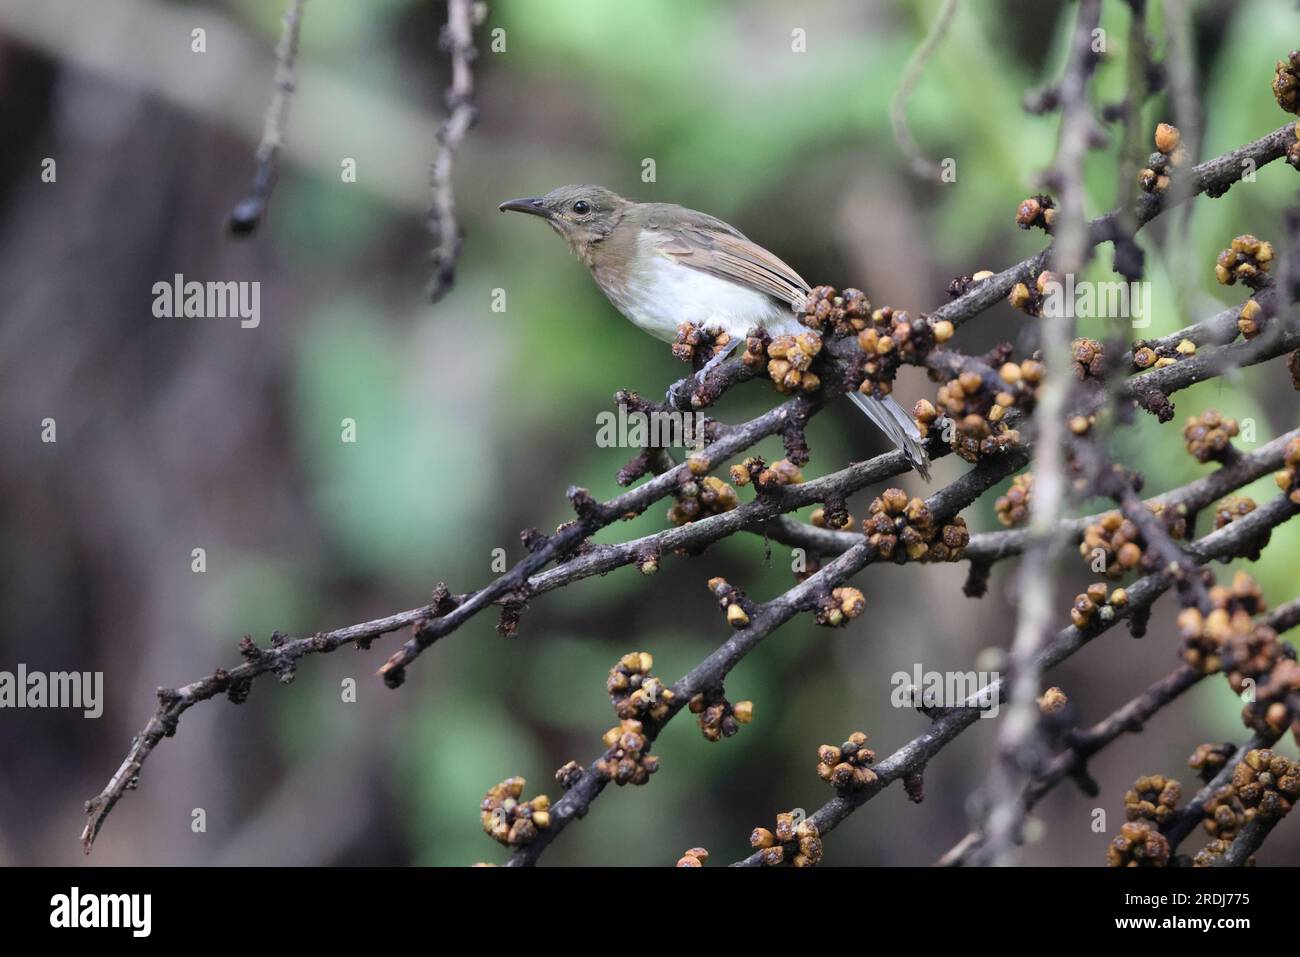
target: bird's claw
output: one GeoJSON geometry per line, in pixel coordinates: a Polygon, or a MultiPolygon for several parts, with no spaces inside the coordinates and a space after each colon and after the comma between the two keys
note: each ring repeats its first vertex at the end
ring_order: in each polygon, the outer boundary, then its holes
{"type": "Polygon", "coordinates": [[[666,403],[672,408],[677,409],[683,406],[694,407],[693,396],[703,386],[707,368],[698,371],[689,379],[684,379],[671,385],[666,394],[666,403]]]}
{"type": "MultiPolygon", "coordinates": [[[[729,358],[737,346],[732,347],[719,352],[710,358],[701,369],[695,372],[692,378],[694,384],[689,397],[685,400],[688,405],[695,407],[694,396],[705,387],[707,375],[729,358]]],[[[669,388],[666,397],[667,404],[676,409],[683,398],[679,389],[686,380],[682,380],[669,388]]]]}

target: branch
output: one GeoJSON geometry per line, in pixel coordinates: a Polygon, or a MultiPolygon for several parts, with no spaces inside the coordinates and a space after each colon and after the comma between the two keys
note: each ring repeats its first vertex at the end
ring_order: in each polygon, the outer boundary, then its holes
{"type": "MultiPolygon", "coordinates": [[[[1009,657],[1011,683],[1009,712],[998,739],[998,759],[988,775],[987,862],[1010,863],[1015,852],[1015,839],[1022,827],[1025,810],[1020,798],[1021,778],[1037,769],[1043,748],[1038,718],[1039,676],[1036,661],[1050,623],[1061,540],[1054,534],[1066,498],[1064,410],[1072,379],[1073,310],[1055,308],[1042,316],[1040,343],[1046,370],[1036,409],[1038,432],[1033,464],[1034,484],[1026,559],[1023,565],[1022,601],[1009,657]]],[[[1070,63],[1060,89],[1062,124],[1058,163],[1052,178],[1058,181],[1062,200],[1058,231],[1058,267],[1068,276],[1082,271],[1088,249],[1082,178],[1091,117],[1087,86],[1097,59],[1092,51],[1093,33],[1100,21],[1101,0],[1081,0],[1072,42],[1070,63]]]]}
{"type": "MultiPolygon", "coordinates": [[[[742,529],[798,527],[780,514],[804,504],[843,494],[907,469],[902,453],[890,453],[800,486],[786,487],[746,506],[735,516],[724,515],[613,547],[589,544],[593,533],[672,494],[688,476],[687,465],[674,465],[637,488],[601,504],[579,487],[568,491],[578,517],[551,536],[529,535],[526,540],[531,553],[504,575],[475,592],[459,596],[440,585],[431,603],[375,620],[293,640],[277,633],[265,650],[248,641],[240,645],[243,663],[176,689],[160,689],[158,705],[104,790],[87,802],[88,821],[82,838],[87,853],[107,816],[125,791],[135,786],[145,760],[162,738],[174,734],[181,715],[192,705],[226,692],[235,702],[244,700],[254,678],[270,672],[287,679],[300,657],[328,652],[352,641],[364,649],[376,637],[410,626],[414,634],[379,670],[390,687],[401,685],[405,667],[427,647],[488,606],[521,602],[529,596],[633,561],[640,547],[697,547],[742,529]]],[[[1274,322],[1278,333],[1224,347],[1130,379],[1125,395],[1138,399],[1155,390],[1170,392],[1212,376],[1228,365],[1262,361],[1295,347],[1297,331],[1274,322]]],[[[820,395],[794,398],[750,421],[732,428],[711,422],[715,440],[703,453],[711,462],[720,463],[770,435],[799,428],[844,388],[842,371],[832,367],[820,395]]],[[[1249,156],[1260,166],[1280,156],[1295,136],[1290,125],[1193,170],[1198,190],[1221,190],[1241,175],[1240,160],[1249,156]]],[[[1000,299],[1021,274],[1046,262],[1050,249],[981,284],[932,316],[960,323],[1000,299]]],[[[712,372],[702,385],[687,377],[672,390],[684,408],[706,405],[731,386],[756,374],[739,360],[731,360],[712,372]]],[[[435,167],[434,181],[449,185],[452,155],[473,118],[472,107],[464,97],[452,95],[452,114],[444,126],[448,133],[435,167]]],[[[277,72],[277,88],[286,95],[292,90],[292,61],[303,0],[297,0],[286,15],[280,62],[288,73],[277,72]]],[[[468,46],[451,42],[451,33],[468,34],[449,23],[448,32],[453,55],[453,90],[472,91],[468,46]]],[[[1023,545],[1022,533],[1003,533],[1007,538],[976,537],[971,556],[1015,554],[1023,545]]],[[[448,16],[462,27],[471,15],[469,3],[451,0],[448,16]]],[[[988,466],[1006,475],[1024,462],[1010,454],[988,466]]],[[[1091,244],[1107,238],[1104,217],[1089,223],[1088,240],[1091,244]]],[[[932,498],[935,502],[962,491],[965,478],[932,498]]],[[[441,230],[440,238],[457,237],[459,229],[441,230]]],[[[975,362],[950,352],[946,361],[975,362]]],[[[286,111],[273,110],[282,131],[286,111]]],[[[947,451],[940,443],[931,443],[932,455],[947,451]]],[[[991,474],[978,469],[967,476],[991,474]]],[[[1213,318],[1219,331],[1222,314],[1213,318]]]]}
{"type": "MultiPolygon", "coordinates": [[[[817,599],[871,563],[875,557],[869,544],[859,536],[859,543],[812,576],[755,610],[745,627],[735,630],[729,639],[673,686],[674,699],[666,716],[657,723],[647,723],[644,734],[653,742],[665,725],[700,691],[719,685],[740,660],[760,642],[801,610],[811,610],[817,599]]],[[[550,810],[550,827],[538,832],[537,839],[515,850],[507,866],[534,865],[544,850],[572,821],[583,816],[608,783],[599,778],[594,760],[574,786],[550,810]]],[[[1025,450],[1013,449],[1001,458],[982,463],[950,485],[925,500],[936,521],[951,517],[1028,460],[1025,450]]]]}
{"type": "Polygon", "coordinates": [[[898,89],[890,104],[890,119],[897,145],[908,161],[912,172],[921,179],[938,180],[942,175],[942,169],[925,155],[912,136],[907,122],[906,107],[924,68],[934,54],[945,35],[957,10],[959,0],[944,0],[944,4],[919,47],[914,52],[906,66],[898,89]]]}
{"type": "Polygon", "coordinates": [[[1186,556],[1171,536],[1163,521],[1148,508],[1135,489],[1132,475],[1117,468],[1114,462],[1091,442],[1081,442],[1076,445],[1080,455],[1089,458],[1092,477],[1098,491],[1112,498],[1120,507],[1120,512],[1136,526],[1150,552],[1158,558],[1166,571],[1173,576],[1185,605],[1194,605],[1208,615],[1211,605],[1208,590],[1200,575],[1188,573],[1186,556]]]}
{"type": "MultiPolygon", "coordinates": [[[[1254,450],[1242,453],[1239,459],[1185,485],[1145,500],[1149,504],[1186,507],[1188,514],[1193,514],[1234,491],[1278,469],[1282,464],[1287,443],[1300,436],[1299,428],[1283,434],[1254,450]]],[[[811,553],[821,555],[839,554],[856,544],[861,535],[850,532],[815,527],[786,516],[777,516],[751,529],[787,546],[804,548],[811,553]]],[[[1023,553],[1029,534],[1026,529],[1014,529],[973,534],[963,556],[974,564],[991,564],[1023,553]]],[[[1104,513],[1096,513],[1084,517],[1060,520],[1053,534],[1076,544],[1086,527],[1099,521],[1104,513]]]]}
{"type": "MultiPolygon", "coordinates": [[[[1069,734],[1069,747],[1059,753],[1042,773],[1027,784],[1023,798],[1027,810],[1033,808],[1062,780],[1073,777],[1088,795],[1099,793],[1096,785],[1087,774],[1087,760],[1125,733],[1140,733],[1149,719],[1209,675],[1188,665],[1181,665],[1169,674],[1156,681],[1136,697],[1089,728],[1069,734]]],[[[983,835],[975,829],[939,859],[940,866],[962,866],[968,862],[971,855],[983,842],[983,835]]],[[[1293,618],[1300,618],[1300,600],[1293,600],[1269,617],[1269,625],[1283,630],[1294,626],[1293,618]]],[[[1181,814],[1194,826],[1203,817],[1203,806],[1217,788],[1202,791],[1181,814]]],[[[1228,776],[1249,747],[1236,755],[1225,766],[1228,776]]]]}
{"type": "Polygon", "coordinates": [[[1025,799],[1027,806],[1032,807],[1064,777],[1079,774],[1086,769],[1087,759],[1124,733],[1139,733],[1150,718],[1204,678],[1207,674],[1187,665],[1180,665],[1169,674],[1156,681],[1136,697],[1090,728],[1070,734],[1070,748],[1058,754],[1044,773],[1029,783],[1025,799]]]}
{"type": "Polygon", "coordinates": [[[1235,767],[1242,762],[1249,751],[1270,747],[1278,737],[1256,733],[1248,742],[1237,749],[1216,776],[1201,788],[1192,799],[1159,829],[1169,842],[1172,852],[1203,820],[1205,806],[1219,789],[1230,783],[1235,767]]]}
{"type": "MultiPolygon", "coordinates": [[[[1140,228],[1163,211],[1204,192],[1219,196],[1245,174],[1244,160],[1251,160],[1256,169],[1284,156],[1289,145],[1295,141],[1294,123],[1290,123],[1256,140],[1197,166],[1191,170],[1189,191],[1186,196],[1162,200],[1155,194],[1142,194],[1132,211],[1140,228]]],[[[930,315],[935,323],[944,319],[959,326],[1006,298],[1015,284],[1032,280],[1044,269],[1054,249],[1050,246],[1041,252],[1018,263],[977,284],[967,293],[945,304],[930,315]]],[[[1124,212],[1118,209],[1089,221],[1088,241],[1089,247],[1113,240],[1124,212]]]]}
{"type": "MultiPolygon", "coordinates": [[[[444,587],[437,590],[432,604],[326,633],[277,643],[273,636],[271,649],[241,648],[245,663],[176,689],[160,689],[158,706],[104,790],[85,804],[89,819],[81,837],[84,851],[88,854],[105,819],[124,793],[136,785],[143,763],[162,738],[174,734],[180,717],[190,706],[237,687],[233,701],[243,701],[251,679],[268,672],[285,673],[295,661],[308,654],[329,652],[352,641],[365,650],[373,638],[407,627],[415,629],[411,640],[383,666],[380,672],[390,686],[401,685],[405,666],[433,642],[456,629],[478,611],[527,584],[528,577],[552,560],[576,549],[587,535],[631,514],[638,514],[673,491],[688,473],[684,463],[603,504],[594,502],[584,489],[571,488],[569,497],[582,512],[580,519],[565,526],[536,551],[493,582],[469,596],[452,596],[444,587]]],[[[809,416],[820,407],[818,400],[798,396],[746,423],[726,430],[722,437],[705,449],[703,453],[719,463],[782,429],[792,415],[809,416]]]]}
{"type": "Polygon", "coordinates": [[[275,51],[274,93],[265,118],[263,136],[255,154],[256,168],[248,194],[236,204],[229,217],[229,229],[235,235],[247,235],[255,231],[263,215],[278,176],[280,150],[284,145],[291,101],[296,86],[295,69],[303,11],[306,0],[290,0],[282,20],[281,36],[275,51]]]}
{"type": "MultiPolygon", "coordinates": [[[[948,744],[978,720],[983,712],[977,706],[980,701],[989,701],[995,692],[1001,701],[1007,692],[1000,677],[974,693],[963,705],[946,711],[922,733],[873,767],[878,779],[876,787],[861,792],[837,795],[808,818],[822,835],[833,829],[890,783],[903,777],[922,772],[930,760],[948,744]]],[[[1121,621],[1149,608],[1173,583],[1164,572],[1156,572],[1141,579],[1128,589],[1129,603],[1110,620],[1081,629],[1071,625],[1061,630],[1040,652],[1036,664],[1044,672],[1067,659],[1096,637],[1112,628],[1121,621]]],[[[1236,554],[1256,536],[1294,516],[1300,509],[1284,497],[1278,497],[1249,515],[1197,541],[1188,551],[1198,563],[1236,554]]],[[[736,866],[762,867],[761,855],[756,853],[738,862],[736,866]]]]}
{"type": "Polygon", "coordinates": [[[440,148],[431,168],[430,177],[433,199],[426,216],[427,225],[435,240],[433,252],[434,273],[427,290],[429,301],[436,303],[450,290],[463,243],[463,232],[457,220],[451,180],[455,157],[466,135],[477,119],[477,110],[473,104],[474,80],[471,65],[478,55],[473,43],[473,27],[482,23],[486,16],[486,5],[469,0],[448,0],[448,17],[439,45],[449,52],[452,72],[451,84],[445,94],[445,102],[452,113],[439,127],[437,134],[440,148]]]}
{"type": "Polygon", "coordinates": [[[1246,866],[1251,856],[1260,849],[1264,841],[1282,818],[1258,815],[1245,824],[1224,853],[1213,860],[1211,867],[1241,867],[1246,866]]]}
{"type": "MultiPolygon", "coordinates": [[[[434,642],[457,628],[474,614],[500,597],[525,585],[530,575],[556,558],[564,556],[578,547],[592,533],[632,514],[640,514],[652,503],[670,494],[690,474],[688,463],[682,463],[638,487],[603,504],[596,503],[585,489],[571,487],[567,495],[578,514],[578,519],[564,526],[533,553],[495,581],[461,603],[451,612],[424,624],[380,669],[379,673],[390,686],[401,685],[405,667],[434,642]]],[[[820,400],[800,397],[789,401],[744,425],[729,430],[700,454],[710,462],[721,462],[746,449],[761,439],[782,429],[791,418],[811,416],[820,406],[820,400]]]]}

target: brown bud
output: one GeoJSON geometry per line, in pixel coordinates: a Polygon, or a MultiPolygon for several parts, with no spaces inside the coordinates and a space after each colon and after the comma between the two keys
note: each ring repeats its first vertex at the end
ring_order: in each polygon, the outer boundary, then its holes
{"type": "Polygon", "coordinates": [[[1165,154],[1171,154],[1179,145],[1181,137],[1178,128],[1166,123],[1159,123],[1155,132],[1155,144],[1158,151],[1165,154]]]}

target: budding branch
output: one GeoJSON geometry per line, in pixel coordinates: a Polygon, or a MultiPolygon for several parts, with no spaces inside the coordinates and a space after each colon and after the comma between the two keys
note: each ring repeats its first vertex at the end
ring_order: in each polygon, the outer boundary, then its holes
{"type": "MultiPolygon", "coordinates": [[[[1269,321],[1259,336],[1236,342],[1239,308],[1230,308],[1146,345],[1161,351],[1187,340],[1199,347],[1195,354],[1088,391],[1068,385],[1070,323],[1043,323],[1048,374],[1035,410],[1019,412],[1029,437],[983,460],[923,503],[938,520],[949,520],[1034,457],[1036,481],[1032,529],[976,534],[964,550],[976,592],[992,565],[1029,551],[1035,607],[1020,623],[1010,676],[997,678],[959,707],[926,710],[930,723],[923,732],[877,764],[870,788],[833,796],[809,818],[822,835],[897,779],[921,775],[929,761],[978,719],[980,701],[1012,699],[1015,711],[1034,719],[1039,677],[1124,620],[1141,621],[1161,594],[1177,585],[1186,600],[1206,610],[1209,598],[1194,566],[1246,553],[1262,534],[1293,517],[1298,507],[1284,495],[1186,545],[1178,544],[1159,526],[1128,476],[1114,470],[1096,438],[1074,441],[1064,434],[1064,416],[1131,411],[1133,405],[1169,414],[1168,396],[1228,371],[1263,362],[1300,348],[1300,323],[1285,317],[1296,297],[1296,286],[1283,280],[1254,296],[1269,321]],[[1099,517],[1064,519],[1068,454],[1141,530],[1160,566],[1127,589],[1128,601],[1109,618],[1045,634],[1051,592],[1050,556],[1099,517]]],[[[789,514],[811,504],[841,505],[848,495],[909,470],[904,453],[889,452],[805,482],[759,488],[754,499],[718,514],[617,544],[593,544],[592,534],[645,510],[769,436],[780,435],[796,466],[808,460],[803,428],[827,403],[853,385],[851,341],[827,339],[822,391],[792,398],[743,424],[704,421],[709,445],[679,464],[664,449],[646,449],[619,474],[622,485],[654,473],[638,486],[602,503],[578,486],[567,490],[576,517],[548,536],[531,529],[520,536],[528,553],[496,580],[463,595],[439,584],[429,603],[374,620],[295,639],[276,632],[266,649],[244,637],[239,664],[178,688],[158,690],[158,705],[103,791],[89,801],[82,841],[87,854],[113,806],[137,783],[145,761],[191,706],[223,694],[240,703],[260,675],[291,676],[301,659],[351,645],[366,651],[375,639],[408,628],[411,636],[378,669],[388,687],[401,686],[407,668],[427,649],[491,606],[518,619],[518,610],[539,595],[653,556],[695,552],[744,531],[833,559],[798,584],[767,602],[749,603],[746,619],[707,657],[677,681],[666,713],[644,725],[651,742],[694,696],[715,688],[761,642],[798,614],[815,611],[829,593],[881,557],[863,534],[805,525],[789,514]]],[[[1084,91],[1096,61],[1087,44],[1100,4],[1083,0],[1068,71],[1050,96],[1062,109],[1063,129],[1054,178],[1064,201],[1049,248],[967,288],[926,318],[959,327],[1004,299],[1017,284],[1031,282],[1050,264],[1076,272],[1099,243],[1123,244],[1157,215],[1201,193],[1220,196],[1246,173],[1282,157],[1295,141],[1295,123],[1185,171],[1179,189],[1144,193],[1122,190],[1118,209],[1085,222],[1080,180],[1092,122],[1084,91]]],[[[1068,745],[1029,775],[1020,759],[1039,731],[1035,721],[1007,728],[992,792],[1001,816],[991,815],[943,858],[947,864],[1000,857],[1015,846],[1024,814],[1066,777],[1090,788],[1087,759],[1127,732],[1134,732],[1201,679],[1203,673],[1183,664],[1100,722],[1068,734],[1068,745]]],[[[441,149],[433,166],[430,223],[437,237],[434,299],[447,289],[461,247],[450,182],[454,156],[473,121],[474,4],[451,0],[443,44],[451,58],[450,114],[440,131],[441,149]]],[[[1280,466],[1295,430],[1252,451],[1236,453],[1211,474],[1149,500],[1186,509],[1193,538],[1196,512],[1280,466]]],[[[510,866],[532,865],[572,822],[585,815],[607,784],[593,760],[550,811],[549,825],[512,853],[510,866]]],[[[722,363],[702,379],[679,380],[663,405],[620,392],[619,401],[661,411],[701,409],[758,372],[738,357],[722,363]]],[[[280,52],[276,99],[259,159],[271,172],[287,109],[303,2],[290,5],[280,52]]],[[[971,374],[993,391],[1010,391],[993,360],[935,348],[921,360],[936,379],[971,374]]],[[[1174,847],[1191,832],[1223,771],[1163,830],[1174,847]]],[[[1239,865],[1259,846],[1272,825],[1252,820],[1219,861],[1239,865]]],[[[1300,622],[1300,600],[1277,608],[1269,619],[1279,631],[1300,622]]],[[[1273,743],[1257,734],[1224,769],[1228,771],[1251,748],[1273,743]]],[[[937,459],[951,450],[934,434],[927,449],[937,459]]],[[[1117,360],[1120,369],[1133,368],[1132,350],[1117,360]]],[[[757,852],[737,864],[755,867],[764,861],[757,852]]],[[[1132,90],[1138,102],[1147,95],[1145,81],[1132,90]]]]}

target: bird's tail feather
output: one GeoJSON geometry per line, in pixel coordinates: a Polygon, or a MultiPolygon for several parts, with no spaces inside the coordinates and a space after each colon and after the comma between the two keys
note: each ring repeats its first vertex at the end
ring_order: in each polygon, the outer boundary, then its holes
{"type": "Polygon", "coordinates": [[[882,399],[856,392],[848,392],[849,396],[863,413],[907,456],[916,471],[925,481],[930,482],[929,459],[923,447],[920,434],[914,421],[897,401],[888,395],[882,399]]]}

